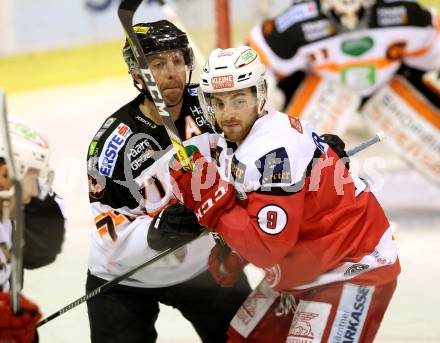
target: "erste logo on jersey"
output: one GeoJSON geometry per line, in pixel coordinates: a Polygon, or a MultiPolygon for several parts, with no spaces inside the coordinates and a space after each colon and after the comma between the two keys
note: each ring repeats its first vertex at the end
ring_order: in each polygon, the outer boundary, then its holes
{"type": "Polygon", "coordinates": [[[270,235],[276,235],[282,232],[286,226],[288,219],[286,211],[282,208],[276,205],[267,205],[260,209],[257,215],[259,228],[264,232],[270,235]]]}
{"type": "Polygon", "coordinates": [[[103,147],[101,156],[99,158],[99,171],[102,175],[110,177],[112,176],[116,163],[117,157],[120,150],[123,146],[127,138],[132,132],[130,128],[126,124],[120,123],[117,127],[109,136],[105,142],[103,147]]]}

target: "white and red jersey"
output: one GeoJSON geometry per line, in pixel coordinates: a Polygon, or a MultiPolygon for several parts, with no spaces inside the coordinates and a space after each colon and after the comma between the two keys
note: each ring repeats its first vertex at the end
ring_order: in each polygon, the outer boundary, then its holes
{"type": "Polygon", "coordinates": [[[394,280],[400,271],[394,240],[386,217],[381,207],[365,182],[348,172],[343,162],[307,123],[278,112],[272,111],[257,120],[245,140],[238,146],[233,147],[222,138],[218,141],[217,156],[221,176],[233,184],[241,201],[220,218],[216,229],[231,247],[251,263],[267,270],[266,279],[275,290],[286,290],[303,289],[336,282],[356,279],[357,283],[383,284],[394,280]]]}
{"type": "Polygon", "coordinates": [[[326,80],[338,82],[359,92],[363,97],[368,96],[391,79],[402,64],[421,70],[432,70],[436,59],[440,57],[440,46],[439,21],[433,10],[425,10],[412,0],[378,0],[363,17],[362,28],[349,32],[341,32],[341,27],[335,20],[324,15],[321,11],[319,1],[313,0],[304,1],[293,5],[276,17],[254,27],[247,38],[248,44],[258,52],[262,60],[280,80],[298,71],[310,72],[326,80]]]}
{"type": "Polygon", "coordinates": [[[12,240],[11,242],[12,232],[12,225],[10,220],[4,222],[0,222],[0,291],[8,291],[10,287],[9,280],[11,273],[11,263],[10,258],[12,246],[12,240]]]}

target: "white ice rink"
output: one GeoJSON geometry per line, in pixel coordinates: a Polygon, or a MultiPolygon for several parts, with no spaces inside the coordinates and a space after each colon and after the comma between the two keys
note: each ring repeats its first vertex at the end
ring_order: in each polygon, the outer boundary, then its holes
{"type": "MultiPolygon", "coordinates": [[[[87,197],[86,158],[89,142],[104,119],[132,98],[137,93],[127,78],[78,86],[72,86],[41,91],[9,95],[8,101],[9,111],[25,118],[46,132],[53,151],[52,160],[56,173],[55,190],[65,198],[67,213],[67,233],[62,252],[54,264],[34,271],[26,271],[24,293],[38,303],[45,317],[83,295],[87,264],[89,230],[95,230],[87,197]]],[[[433,185],[422,179],[382,144],[358,155],[361,168],[366,165],[367,158],[375,158],[377,169],[374,179],[380,200],[390,215],[396,228],[402,271],[397,290],[378,334],[377,342],[440,342],[440,187],[433,185]]],[[[41,343],[90,343],[86,307],[85,303],[43,326],[39,331],[41,343]]],[[[199,342],[190,324],[173,309],[164,306],[157,322],[160,343],[181,342],[199,342]]],[[[367,138],[371,135],[359,129],[359,123],[351,131],[349,147],[367,138]]],[[[254,286],[260,276],[258,271],[250,270],[249,275],[254,286]]]]}

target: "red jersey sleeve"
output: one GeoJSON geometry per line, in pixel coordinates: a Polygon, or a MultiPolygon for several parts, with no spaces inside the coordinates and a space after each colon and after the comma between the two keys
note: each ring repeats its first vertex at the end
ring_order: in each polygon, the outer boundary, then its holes
{"type": "Polygon", "coordinates": [[[216,230],[225,240],[231,248],[239,252],[242,257],[259,267],[264,268],[272,266],[285,257],[296,243],[298,239],[299,229],[303,214],[305,193],[305,187],[301,191],[287,195],[278,195],[254,192],[248,194],[248,199],[242,203],[236,205],[219,219],[216,230]]]}

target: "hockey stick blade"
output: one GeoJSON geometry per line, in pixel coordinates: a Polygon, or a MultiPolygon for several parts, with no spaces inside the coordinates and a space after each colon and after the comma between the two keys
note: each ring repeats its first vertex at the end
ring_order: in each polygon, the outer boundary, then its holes
{"type": "Polygon", "coordinates": [[[37,328],[56,318],[66,312],[72,309],[109,289],[125,279],[131,276],[140,270],[148,266],[162,258],[172,253],[186,245],[196,240],[207,233],[209,231],[205,230],[199,236],[188,242],[181,243],[175,246],[176,247],[171,247],[159,253],[155,256],[146,261],[129,271],[107,282],[62,308],[61,309],[38,322],[36,326],[37,328]]]}
{"type": "Polygon", "coordinates": [[[156,108],[162,120],[168,135],[176,151],[177,156],[182,165],[182,168],[186,171],[192,171],[193,167],[190,159],[179,136],[178,131],[168,111],[162,95],[155,79],[150,69],[149,69],[147,60],[137,36],[133,28],[133,19],[134,13],[142,1],[140,0],[123,0],[120,5],[118,11],[118,15],[122,25],[126,33],[128,42],[133,53],[140,67],[141,76],[152,98],[156,108]]]}
{"type": "Polygon", "coordinates": [[[383,131],[379,131],[374,137],[366,141],[351,149],[346,152],[349,157],[354,155],[379,142],[383,141],[386,137],[384,132],[383,131]]]}
{"type": "MultiPolygon", "coordinates": [[[[1,125],[0,132],[4,146],[8,171],[13,187],[13,195],[15,199],[15,219],[12,223],[13,227],[12,234],[11,265],[12,269],[11,282],[11,287],[12,309],[15,314],[20,310],[20,304],[19,300],[23,282],[23,257],[24,235],[24,213],[21,200],[22,198],[22,189],[20,180],[18,179],[18,175],[15,164],[10,136],[6,104],[6,96],[4,91],[0,89],[0,127],[1,125]]],[[[8,202],[8,199],[4,199],[3,202],[8,202]]]]}

